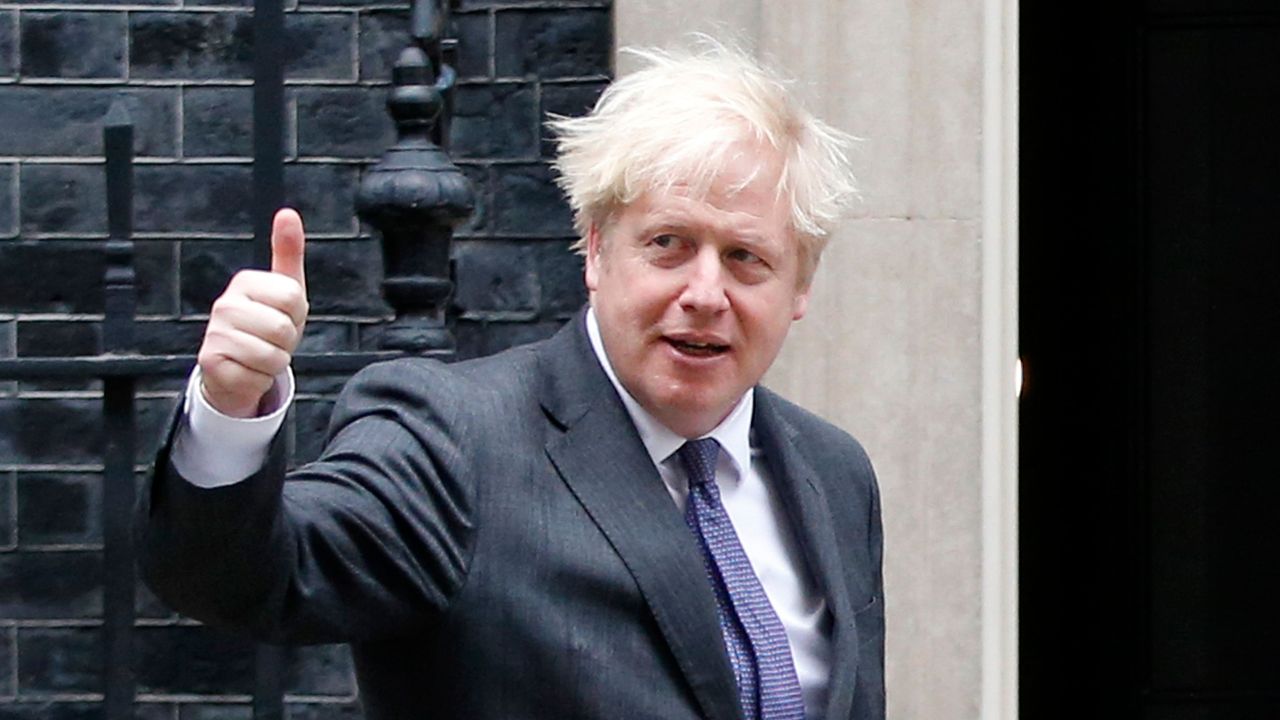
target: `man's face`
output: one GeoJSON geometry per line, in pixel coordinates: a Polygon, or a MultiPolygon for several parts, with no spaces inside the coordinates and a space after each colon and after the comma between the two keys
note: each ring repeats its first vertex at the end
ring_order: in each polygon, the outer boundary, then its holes
{"type": "Polygon", "coordinates": [[[809,286],[802,282],[797,243],[790,229],[788,207],[775,194],[777,171],[762,171],[746,188],[731,191],[756,164],[745,152],[721,174],[718,184],[705,198],[695,199],[677,187],[667,193],[652,192],[614,213],[604,227],[590,230],[585,277],[608,357],[624,387],[660,422],[686,438],[705,434],[726,417],[743,393],[755,385],[774,360],[792,322],[805,315],[809,286]]]}

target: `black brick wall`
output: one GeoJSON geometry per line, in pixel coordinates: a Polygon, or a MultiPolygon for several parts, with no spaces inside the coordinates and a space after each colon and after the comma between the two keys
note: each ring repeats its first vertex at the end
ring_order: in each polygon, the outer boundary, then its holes
{"type": "MultiPolygon", "coordinates": [[[[101,128],[112,99],[124,95],[137,125],[135,197],[141,350],[151,353],[194,353],[209,306],[234,271],[250,261],[252,27],[247,0],[0,0],[0,358],[94,354],[101,350],[103,243],[106,231],[101,128]]],[[[552,147],[539,123],[547,112],[580,113],[592,104],[609,77],[612,42],[609,0],[456,0],[452,29],[460,42],[452,153],[478,191],[478,213],[458,232],[454,252],[458,276],[454,310],[460,357],[473,357],[547,336],[584,302],[580,261],[565,250],[572,237],[570,218],[546,164],[552,147]]],[[[99,381],[0,382],[0,720],[98,718],[101,712],[102,586],[101,458],[103,434],[99,381]]],[[[344,0],[287,0],[286,180],[288,201],[303,210],[310,236],[308,268],[313,314],[302,346],[311,353],[374,347],[388,309],[377,294],[382,274],[380,249],[352,212],[361,173],[395,138],[383,106],[392,64],[405,41],[406,13],[400,4],[344,0]]],[[[176,616],[140,586],[137,603],[138,717],[147,720],[226,720],[252,717],[253,645],[176,616]]],[[[340,646],[292,651],[287,672],[288,717],[299,720],[359,718],[348,652],[340,646]]],[[[302,377],[293,426],[299,461],[315,455],[341,377],[302,377]]],[[[141,384],[139,463],[144,461],[182,382],[152,379],[141,384]]]]}

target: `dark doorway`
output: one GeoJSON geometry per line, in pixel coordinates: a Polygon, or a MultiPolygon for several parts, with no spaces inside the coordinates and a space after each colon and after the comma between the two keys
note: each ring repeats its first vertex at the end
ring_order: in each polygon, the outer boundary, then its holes
{"type": "Polygon", "coordinates": [[[1021,718],[1137,718],[1155,720],[1273,720],[1280,717],[1280,443],[1280,116],[1280,4],[1273,0],[1087,0],[1021,4],[1021,347],[1027,378],[1021,407],[1020,568],[1021,718]]]}

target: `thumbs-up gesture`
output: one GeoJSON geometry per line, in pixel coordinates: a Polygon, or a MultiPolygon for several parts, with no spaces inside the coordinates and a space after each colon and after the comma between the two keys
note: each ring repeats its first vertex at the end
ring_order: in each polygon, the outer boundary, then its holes
{"type": "Polygon", "coordinates": [[[285,208],[276,213],[272,229],[272,262],[270,271],[244,270],[237,273],[214,304],[198,358],[202,374],[204,397],[215,410],[232,417],[245,418],[256,416],[263,397],[271,390],[275,377],[290,364],[292,354],[302,336],[308,311],[304,269],[304,232],[301,219],[296,211],[285,208]]]}

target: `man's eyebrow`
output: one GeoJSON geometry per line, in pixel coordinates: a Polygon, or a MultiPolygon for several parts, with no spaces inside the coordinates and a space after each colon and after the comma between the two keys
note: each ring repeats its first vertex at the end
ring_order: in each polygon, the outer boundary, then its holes
{"type": "MultiPolygon", "coordinates": [[[[644,220],[643,227],[646,234],[659,230],[672,230],[679,231],[705,226],[689,213],[679,208],[667,208],[651,212],[644,220]]],[[[734,237],[742,243],[754,246],[765,246],[770,244],[770,238],[752,229],[745,227],[745,223],[731,222],[722,225],[717,223],[717,230],[730,230],[734,237]]]]}

